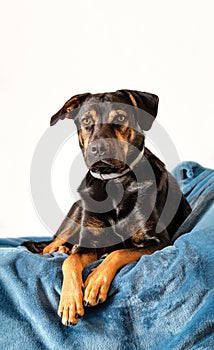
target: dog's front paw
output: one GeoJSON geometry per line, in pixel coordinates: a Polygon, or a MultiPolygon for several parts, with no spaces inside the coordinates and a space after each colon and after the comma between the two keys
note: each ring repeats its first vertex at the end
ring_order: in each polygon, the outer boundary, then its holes
{"type": "Polygon", "coordinates": [[[114,277],[109,269],[103,269],[101,263],[101,265],[94,269],[91,273],[87,278],[84,285],[85,288],[84,293],[84,305],[87,306],[95,306],[100,303],[104,302],[107,298],[108,291],[111,283],[114,277]]]}
{"type": "MultiPolygon", "coordinates": [[[[51,253],[59,251],[59,248],[61,248],[65,242],[59,239],[60,238],[55,238],[54,241],[53,241],[44,248],[42,254],[51,254],[51,253]]],[[[65,252],[61,250],[60,252],[65,252]]]]}
{"type": "Polygon", "coordinates": [[[62,321],[63,325],[68,326],[73,326],[77,324],[78,323],[78,319],[84,315],[83,300],[83,294],[82,289],[77,289],[71,288],[71,284],[70,286],[63,286],[58,309],[58,314],[62,319],[62,321]]]}

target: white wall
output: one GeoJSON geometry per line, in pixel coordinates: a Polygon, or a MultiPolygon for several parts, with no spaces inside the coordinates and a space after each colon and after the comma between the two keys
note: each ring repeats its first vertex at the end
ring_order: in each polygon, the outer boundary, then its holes
{"type": "MultiPolygon", "coordinates": [[[[39,0],[35,1],[23,0],[9,0],[2,5],[0,18],[1,48],[0,63],[1,113],[0,136],[1,147],[0,198],[0,236],[43,235],[50,234],[49,230],[40,221],[33,207],[30,192],[30,166],[34,150],[40,138],[49,126],[49,117],[59,109],[66,99],[77,93],[111,91],[122,88],[136,89],[156,93],[160,98],[158,121],[170,136],[176,146],[180,160],[194,160],[205,166],[214,167],[213,133],[214,105],[213,99],[214,71],[213,65],[214,59],[213,37],[214,29],[213,14],[214,6],[212,0],[184,0],[180,1],[164,0],[102,1],[98,0],[78,1],[60,0],[39,0]]],[[[66,213],[72,200],[71,196],[66,194],[67,184],[63,184],[65,174],[58,169],[53,176],[54,193],[62,208],[66,213]]],[[[72,159],[78,151],[75,142],[70,150],[72,159]]]]}

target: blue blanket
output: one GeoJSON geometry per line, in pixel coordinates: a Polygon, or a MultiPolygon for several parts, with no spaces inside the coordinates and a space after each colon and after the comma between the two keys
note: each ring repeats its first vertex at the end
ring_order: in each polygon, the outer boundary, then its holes
{"type": "MultiPolygon", "coordinates": [[[[0,335],[0,348],[5,350],[14,349],[30,350],[45,349],[53,350],[76,349],[86,350],[99,349],[106,350],[112,349],[161,350],[214,349],[214,171],[202,167],[196,163],[187,162],[181,164],[175,169],[174,174],[180,181],[182,189],[187,196],[193,208],[193,212],[176,234],[173,245],[168,247],[149,256],[144,256],[136,263],[130,264],[120,270],[113,282],[110,289],[108,299],[105,303],[93,308],[87,308],[85,315],[79,322],[77,326],[71,328],[63,326],[60,319],[57,315],[57,310],[62,281],[61,267],[66,255],[56,253],[43,256],[33,254],[24,247],[19,246],[24,239],[0,239],[0,262],[1,328],[0,335]]],[[[95,264],[91,264],[84,271],[85,278],[95,264]]]]}

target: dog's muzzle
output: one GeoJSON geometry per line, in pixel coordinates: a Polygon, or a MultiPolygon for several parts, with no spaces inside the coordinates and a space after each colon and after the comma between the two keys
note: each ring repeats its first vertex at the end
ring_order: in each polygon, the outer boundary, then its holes
{"type": "Polygon", "coordinates": [[[144,154],[144,146],[143,149],[141,151],[132,163],[125,169],[120,173],[111,173],[105,174],[107,173],[102,173],[91,171],[90,172],[92,176],[98,179],[105,180],[114,179],[122,176],[133,170],[134,168],[142,158],[144,154]]]}
{"type": "Polygon", "coordinates": [[[96,172],[100,173],[119,172],[123,171],[126,167],[125,154],[123,144],[112,138],[108,139],[102,138],[103,139],[98,139],[94,141],[89,144],[85,156],[85,160],[87,165],[90,170],[96,172]]]}

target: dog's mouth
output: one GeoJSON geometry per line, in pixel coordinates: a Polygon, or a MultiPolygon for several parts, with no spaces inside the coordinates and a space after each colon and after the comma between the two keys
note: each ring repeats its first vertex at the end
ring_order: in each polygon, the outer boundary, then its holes
{"type": "Polygon", "coordinates": [[[102,159],[95,163],[90,167],[90,170],[97,173],[104,174],[117,173],[119,174],[123,172],[126,167],[127,167],[125,163],[119,160],[113,159],[102,159]]]}

